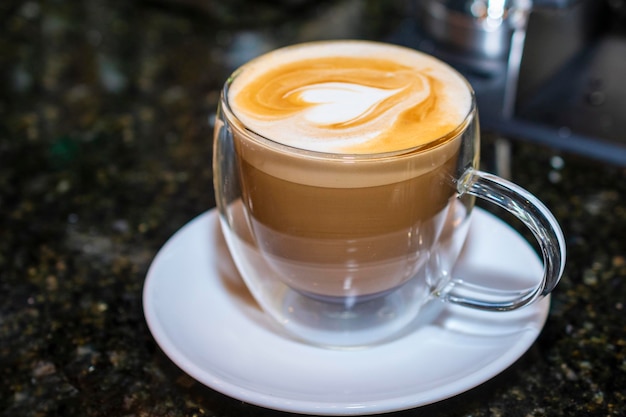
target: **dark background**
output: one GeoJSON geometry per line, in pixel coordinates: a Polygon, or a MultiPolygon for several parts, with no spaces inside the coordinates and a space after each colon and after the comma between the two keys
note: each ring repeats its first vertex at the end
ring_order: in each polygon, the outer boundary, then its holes
{"type": "MultiPolygon", "coordinates": [[[[142,313],[141,294],[145,274],[158,248],[187,221],[214,206],[211,165],[212,121],[221,85],[233,68],[263,51],[302,40],[333,38],[391,39],[408,20],[406,1],[210,1],[35,0],[0,2],[0,341],[0,416],[274,416],[287,415],[246,404],[204,387],[183,373],[162,353],[149,332],[142,313]]],[[[433,405],[394,414],[400,416],[481,416],[620,415],[626,407],[626,240],[626,173],[622,165],[525,136],[522,131],[511,141],[511,178],[543,200],[558,217],[567,238],[568,262],[565,274],[554,294],[549,320],[538,340],[519,361],[496,378],[471,391],[433,405]]],[[[482,146],[484,169],[494,170],[494,143],[502,136],[486,129],[482,146]]],[[[564,123],[541,112],[547,125],[564,123]]]]}

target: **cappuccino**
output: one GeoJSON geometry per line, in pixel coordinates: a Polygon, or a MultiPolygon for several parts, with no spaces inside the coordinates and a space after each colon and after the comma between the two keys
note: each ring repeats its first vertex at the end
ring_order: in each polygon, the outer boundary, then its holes
{"type": "Polygon", "coordinates": [[[225,91],[224,104],[225,121],[232,133],[237,156],[242,214],[236,238],[254,247],[280,281],[292,289],[317,299],[369,299],[394,289],[416,276],[425,265],[434,246],[447,234],[446,229],[458,216],[458,199],[452,179],[462,170],[459,152],[465,135],[478,135],[472,115],[473,95],[466,81],[447,65],[429,56],[407,48],[362,41],[332,41],[304,44],[281,49],[258,58],[243,66],[234,76],[225,91]]]}
{"type": "Polygon", "coordinates": [[[216,119],[213,158],[215,195],[223,234],[237,269],[259,306],[291,335],[318,346],[355,348],[375,345],[410,332],[433,319],[443,305],[438,300],[482,310],[511,311],[530,304],[549,294],[563,273],[565,252],[563,235],[556,220],[539,200],[513,183],[479,170],[479,132],[476,105],[471,87],[455,70],[434,58],[411,49],[367,41],[330,41],[297,45],[274,51],[251,61],[233,73],[224,86],[216,119]],[[532,288],[502,290],[500,279],[489,285],[470,281],[462,269],[454,272],[469,229],[475,196],[503,208],[523,222],[537,238],[544,260],[544,277],[532,288]]]}

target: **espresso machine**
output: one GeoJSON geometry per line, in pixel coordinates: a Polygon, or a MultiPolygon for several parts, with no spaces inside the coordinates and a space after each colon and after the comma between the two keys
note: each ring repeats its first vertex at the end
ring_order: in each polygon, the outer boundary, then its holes
{"type": "Polygon", "coordinates": [[[581,154],[626,167],[626,0],[416,0],[412,3],[413,27],[399,31],[400,36],[394,40],[439,57],[454,66],[467,77],[476,92],[482,128],[506,140],[499,141],[496,152],[501,166],[506,165],[509,140],[516,139],[542,143],[554,149],[581,154]]]}

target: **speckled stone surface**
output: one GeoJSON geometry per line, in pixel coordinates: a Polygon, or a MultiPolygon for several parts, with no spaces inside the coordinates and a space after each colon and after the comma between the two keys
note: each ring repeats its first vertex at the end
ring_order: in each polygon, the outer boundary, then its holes
{"type": "MultiPolygon", "coordinates": [[[[241,1],[38,1],[3,1],[0,5],[0,210],[0,416],[279,416],[285,414],[243,403],[205,387],[183,373],[159,350],[144,321],[141,298],[143,281],[153,256],[170,235],[195,216],[214,206],[211,166],[211,124],[221,84],[232,69],[255,54],[285,43],[311,39],[352,35],[376,39],[397,16],[386,2],[241,1]],[[250,10],[244,17],[236,15],[240,10],[250,10]]],[[[544,200],[560,221],[567,237],[568,262],[564,277],[555,292],[548,322],[538,340],[517,363],[489,382],[444,402],[393,414],[399,416],[623,416],[626,403],[626,170],[521,142],[514,142],[512,179],[544,200]]],[[[490,140],[484,141],[484,154],[489,155],[490,140]]]]}

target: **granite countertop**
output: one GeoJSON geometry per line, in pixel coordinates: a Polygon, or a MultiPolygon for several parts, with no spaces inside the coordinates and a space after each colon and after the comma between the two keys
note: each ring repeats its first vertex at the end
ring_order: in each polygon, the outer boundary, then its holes
{"type": "MultiPolygon", "coordinates": [[[[122,1],[86,0],[81,2],[29,0],[1,3],[0,71],[3,82],[0,109],[0,416],[269,416],[286,415],[235,400],[201,385],[176,367],[160,349],[145,324],[141,296],[146,272],[156,252],[175,231],[194,217],[214,206],[211,165],[211,125],[221,84],[232,69],[255,54],[286,43],[315,38],[357,36],[376,40],[398,17],[388,2],[282,0],[278,1],[122,1]]],[[[400,416],[467,416],[620,415],[626,407],[626,173],[625,169],[515,140],[512,155],[512,179],[541,198],[554,211],[567,238],[568,262],[563,279],[553,295],[549,319],[537,342],[515,364],[490,381],[470,391],[433,405],[394,414],[400,416]]],[[[483,153],[489,155],[490,139],[486,137],[483,153]]]]}

